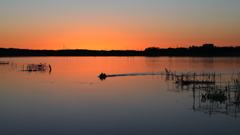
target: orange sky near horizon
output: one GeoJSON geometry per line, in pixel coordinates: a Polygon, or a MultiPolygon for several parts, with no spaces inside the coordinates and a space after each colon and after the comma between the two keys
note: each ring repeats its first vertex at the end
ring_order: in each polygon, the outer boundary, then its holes
{"type": "Polygon", "coordinates": [[[40,1],[34,1],[24,0],[20,2],[15,0],[11,1],[3,0],[0,6],[0,16],[2,19],[0,27],[0,47],[9,48],[36,49],[80,49],[103,50],[144,50],[145,48],[153,46],[163,48],[189,47],[193,45],[200,46],[205,43],[212,43],[216,46],[240,46],[240,18],[238,17],[240,2],[236,1],[226,2],[222,0],[213,0],[209,2],[191,2],[187,0],[173,2],[165,1],[140,1],[133,0],[124,2],[115,0],[111,1],[107,0],[100,2],[90,0],[90,2],[68,1],[58,1],[54,0],[38,2],[40,1]]]}

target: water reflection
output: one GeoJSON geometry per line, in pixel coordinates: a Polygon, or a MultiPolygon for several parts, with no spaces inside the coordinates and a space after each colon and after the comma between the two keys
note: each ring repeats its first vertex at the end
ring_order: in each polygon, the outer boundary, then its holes
{"type": "MultiPolygon", "coordinates": [[[[234,92],[238,87],[235,75],[232,76],[233,70],[240,68],[237,58],[213,58],[213,67],[205,68],[203,58],[194,58],[186,57],[176,58],[160,57],[156,58],[134,57],[129,58],[125,57],[26,57],[22,58],[1,58],[1,61],[13,61],[15,64],[0,65],[0,104],[1,108],[0,117],[0,134],[14,135],[19,134],[29,135],[34,134],[123,134],[171,134],[175,135],[184,134],[203,134],[207,135],[214,134],[239,134],[238,127],[239,121],[234,118],[227,116],[229,115],[239,117],[238,98],[238,91],[234,92]],[[215,83],[204,84],[200,82],[203,79],[195,77],[195,84],[190,81],[187,84],[185,79],[180,83],[176,83],[175,76],[169,76],[167,80],[164,69],[168,67],[172,70],[174,74],[188,73],[188,71],[199,73],[205,70],[207,74],[209,70],[222,73],[216,69],[227,70],[227,75],[216,76],[215,83]],[[53,68],[51,75],[45,75],[49,71],[43,72],[17,72],[27,68],[27,64],[38,64],[43,63],[49,63],[53,68]],[[229,85],[231,92],[225,92],[226,100],[220,100],[203,95],[208,94],[215,88],[219,94],[221,88],[222,92],[229,85]],[[101,81],[98,77],[101,72],[106,73],[107,77],[105,81],[101,81]],[[212,115],[221,113],[219,112],[224,110],[224,114],[228,113],[228,115],[212,115]],[[211,119],[204,113],[211,114],[211,119]],[[193,113],[193,111],[198,112],[205,112],[203,113],[193,113]],[[207,85],[209,90],[206,90],[207,85]]],[[[204,79],[213,80],[206,75],[204,79]]]]}
{"type": "Polygon", "coordinates": [[[194,73],[192,74],[186,73],[188,74],[175,75],[177,74],[167,74],[166,77],[166,81],[173,83],[171,91],[179,92],[179,90],[184,91],[192,91],[193,104],[192,109],[195,111],[193,112],[197,111],[205,113],[210,115],[211,116],[214,114],[223,114],[235,117],[236,118],[240,117],[240,110],[239,106],[240,102],[240,78],[239,74],[235,75],[230,76],[232,77],[221,75],[217,75],[213,73],[211,74],[198,74],[194,73]],[[201,80],[203,81],[199,81],[199,79],[201,80]],[[225,77],[226,79],[223,78],[225,77]]]}
{"type": "MultiPolygon", "coordinates": [[[[240,74],[232,74],[232,76],[226,75],[217,74],[214,72],[208,72],[206,71],[201,73],[191,72],[184,73],[180,74],[176,74],[176,72],[171,72],[170,70],[164,69],[167,71],[164,73],[142,73],[120,74],[115,74],[107,75],[104,73],[100,73],[99,78],[104,81],[108,77],[131,76],[154,75],[163,75],[167,78],[165,80],[167,83],[170,82],[172,83],[172,87],[171,91],[179,92],[179,90],[184,91],[192,91],[193,103],[193,107],[191,108],[195,111],[198,111],[206,113],[210,115],[217,114],[224,114],[236,117],[240,117],[240,112],[239,108],[240,100],[240,74]]],[[[168,91],[169,89],[169,85],[168,83],[168,91]]]]}
{"type": "Polygon", "coordinates": [[[4,65],[8,66],[9,69],[7,70],[12,71],[17,71],[30,72],[28,73],[33,72],[45,73],[48,72],[50,74],[52,72],[52,68],[50,64],[45,63],[33,64],[20,64],[12,62],[6,62],[0,61],[0,65],[4,65]]]}
{"type": "Polygon", "coordinates": [[[0,65],[7,65],[11,62],[8,61],[0,61],[0,65]]]}
{"type": "Polygon", "coordinates": [[[203,67],[204,66],[208,69],[213,69],[214,67],[214,58],[212,57],[203,57],[202,59],[203,63],[203,67]]]}
{"type": "Polygon", "coordinates": [[[44,72],[48,71],[49,73],[50,74],[52,70],[52,69],[51,65],[44,63],[45,64],[39,63],[41,64],[27,64],[26,68],[25,69],[23,64],[23,70],[20,71],[31,72],[44,72]]]}

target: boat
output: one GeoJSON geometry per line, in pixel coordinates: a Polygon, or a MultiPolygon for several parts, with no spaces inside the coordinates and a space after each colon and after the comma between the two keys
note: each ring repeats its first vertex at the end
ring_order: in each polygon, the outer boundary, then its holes
{"type": "Polygon", "coordinates": [[[98,77],[102,80],[106,79],[107,75],[105,73],[101,73],[98,77]]]}

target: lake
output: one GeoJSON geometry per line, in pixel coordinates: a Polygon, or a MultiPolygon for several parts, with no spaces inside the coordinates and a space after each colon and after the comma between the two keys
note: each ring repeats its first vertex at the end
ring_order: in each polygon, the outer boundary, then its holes
{"type": "Polygon", "coordinates": [[[240,117],[239,103],[235,103],[239,92],[238,82],[240,70],[240,61],[239,57],[11,57],[2,57],[0,61],[10,62],[7,64],[0,64],[0,134],[5,135],[102,135],[157,135],[161,134],[168,135],[184,135],[188,134],[201,135],[211,135],[215,134],[222,135],[228,134],[235,135],[240,134],[240,117]],[[176,84],[172,77],[166,76],[165,68],[172,71],[173,74],[191,74],[189,73],[202,74],[206,72],[205,79],[210,78],[210,75],[216,75],[216,83],[213,88],[222,89],[228,88],[235,92],[226,92],[227,98],[223,100],[206,98],[208,99],[203,99],[204,89],[207,85],[200,83],[188,85],[184,85],[176,84]],[[28,64],[35,64],[40,65],[40,62],[43,66],[46,62],[46,70],[42,71],[22,71],[27,68],[28,64]],[[108,77],[102,80],[98,78],[100,73],[105,73],[115,77],[108,77]],[[50,72],[49,64],[52,69],[50,72]]]}

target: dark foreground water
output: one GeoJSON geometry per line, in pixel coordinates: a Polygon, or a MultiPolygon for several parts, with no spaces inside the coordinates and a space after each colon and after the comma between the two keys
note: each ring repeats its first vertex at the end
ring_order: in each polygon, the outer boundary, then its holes
{"type": "Polygon", "coordinates": [[[240,134],[240,111],[238,105],[234,102],[238,93],[230,92],[227,96],[227,100],[222,101],[218,100],[203,100],[201,94],[205,92],[197,88],[193,91],[193,85],[189,85],[181,86],[174,83],[171,78],[166,78],[166,75],[155,75],[158,74],[165,74],[165,68],[169,69],[173,72],[177,74],[192,72],[199,73],[212,73],[221,74],[221,77],[216,78],[216,86],[220,89],[230,86],[232,90],[238,90],[236,79],[238,79],[238,75],[240,67],[240,59],[233,57],[230,58],[184,57],[94,57],[22,57],[18,58],[0,58],[0,62],[8,60],[9,64],[0,64],[0,135],[97,135],[113,135],[117,134],[126,135],[149,135],[153,134],[176,135],[190,134],[199,135],[223,135],[228,134],[235,135],[240,134]],[[51,65],[52,70],[50,73],[48,65],[45,71],[32,72],[20,71],[27,68],[27,64],[41,64],[47,63],[51,65]],[[102,72],[109,74],[113,74],[117,77],[108,77],[104,80],[100,80],[97,76],[102,72]]]}

